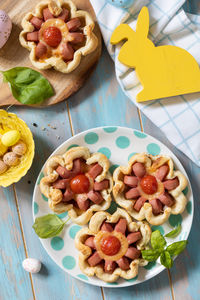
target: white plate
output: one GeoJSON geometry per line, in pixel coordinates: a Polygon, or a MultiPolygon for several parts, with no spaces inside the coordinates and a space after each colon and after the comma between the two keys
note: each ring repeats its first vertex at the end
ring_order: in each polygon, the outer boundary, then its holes
{"type": "MultiPolygon", "coordinates": [[[[54,151],[51,155],[62,154],[68,149],[73,146],[85,146],[89,147],[90,151],[94,152],[98,151],[103,153],[110,159],[111,165],[110,171],[113,172],[114,168],[119,165],[126,165],[130,156],[138,152],[147,152],[154,155],[161,154],[169,155],[173,159],[176,168],[182,172],[187,176],[186,172],[181,164],[174,154],[164,145],[154,138],[139,131],[128,128],[120,127],[103,127],[91,129],[76,135],[65,142],[54,151]]],[[[122,287],[134,285],[145,281],[159,274],[165,268],[158,263],[150,263],[145,267],[140,267],[138,277],[131,280],[120,279],[115,283],[106,283],[95,277],[88,277],[81,273],[78,264],[78,252],[75,247],[74,242],[74,238],[76,233],[81,227],[75,224],[70,221],[65,227],[62,233],[57,237],[49,239],[41,239],[41,243],[51,257],[61,268],[72,276],[83,281],[97,286],[112,287],[122,287]]],[[[182,226],[181,234],[176,239],[168,239],[169,244],[170,243],[184,239],[187,239],[191,228],[193,217],[193,197],[190,183],[185,192],[187,194],[188,202],[186,209],[182,215],[172,215],[167,223],[161,226],[153,226],[153,230],[159,228],[162,233],[166,233],[172,230],[175,225],[181,222],[182,226]]],[[[40,194],[39,183],[43,175],[44,165],[36,182],[33,197],[33,214],[34,218],[53,212],[49,209],[47,199],[40,194]]],[[[67,217],[67,212],[59,216],[65,220],[67,217]]],[[[111,211],[116,207],[112,204],[111,211]]]]}

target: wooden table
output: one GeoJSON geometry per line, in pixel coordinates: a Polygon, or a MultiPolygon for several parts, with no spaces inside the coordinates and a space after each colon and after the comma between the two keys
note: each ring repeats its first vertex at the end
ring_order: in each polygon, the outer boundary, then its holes
{"type": "MultiPolygon", "coordinates": [[[[123,300],[136,299],[161,300],[178,299],[185,300],[189,299],[200,300],[200,253],[199,249],[200,239],[199,229],[200,223],[200,169],[196,166],[182,153],[173,147],[159,129],[152,124],[150,120],[146,119],[123,93],[116,81],[113,64],[105,48],[97,68],[84,87],[76,94],[67,101],[52,107],[44,109],[34,109],[26,107],[12,107],[8,110],[13,112],[26,121],[33,133],[36,146],[35,158],[31,169],[25,177],[17,184],[5,189],[0,188],[0,300],[55,300],[71,299],[90,300],[123,300]],[[116,289],[93,287],[73,278],[59,268],[50,258],[42,247],[40,241],[33,231],[32,226],[32,194],[35,182],[42,165],[54,149],[71,136],[75,134],[90,128],[105,125],[120,125],[143,130],[165,143],[177,156],[183,164],[187,172],[193,186],[195,205],[194,220],[187,249],[176,259],[173,268],[169,271],[165,270],[158,276],[142,284],[127,288],[116,289]],[[35,257],[42,261],[43,265],[41,272],[37,274],[31,275],[24,271],[21,264],[25,257],[35,257]]],[[[189,11],[198,10],[199,0],[185,7],[189,11]]]]}

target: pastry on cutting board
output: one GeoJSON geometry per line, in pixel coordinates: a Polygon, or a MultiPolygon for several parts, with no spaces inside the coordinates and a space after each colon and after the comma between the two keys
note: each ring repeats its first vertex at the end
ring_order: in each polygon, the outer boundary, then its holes
{"type": "Polygon", "coordinates": [[[98,39],[93,31],[95,24],[90,14],[86,11],[77,9],[74,3],[70,0],[54,0],[48,1],[38,2],[34,12],[30,12],[26,14],[22,21],[23,30],[20,34],[19,38],[21,45],[30,51],[30,59],[34,67],[41,69],[48,69],[52,67],[63,73],[69,73],[78,68],[81,61],[82,56],[90,55],[98,46],[98,39]]]}

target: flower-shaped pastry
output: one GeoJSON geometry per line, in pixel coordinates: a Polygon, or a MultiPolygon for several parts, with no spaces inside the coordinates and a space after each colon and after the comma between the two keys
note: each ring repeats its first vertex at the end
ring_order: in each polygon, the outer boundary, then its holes
{"type": "Polygon", "coordinates": [[[60,214],[67,211],[72,220],[76,223],[82,225],[86,224],[90,219],[95,211],[105,210],[109,208],[111,202],[112,178],[108,171],[109,169],[109,162],[106,156],[100,153],[90,154],[89,148],[83,147],[72,148],[62,155],[52,156],[48,161],[46,167],[46,176],[41,180],[40,185],[41,192],[47,197],[50,208],[55,212],[60,214]]]}
{"type": "Polygon", "coordinates": [[[170,157],[162,155],[154,156],[143,153],[133,155],[129,161],[128,166],[120,166],[114,171],[113,178],[114,182],[113,193],[115,200],[119,205],[127,210],[131,216],[137,220],[142,220],[146,219],[151,225],[159,225],[164,223],[169,218],[170,214],[179,214],[183,212],[188,201],[182,192],[187,185],[187,180],[183,174],[179,171],[174,169],[173,161],[170,157]]]}
{"type": "Polygon", "coordinates": [[[30,60],[35,67],[39,69],[48,69],[52,67],[61,72],[65,73],[69,73],[76,69],[81,60],[81,56],[86,56],[95,50],[98,44],[98,40],[93,31],[95,25],[89,13],[81,10],[77,10],[73,2],[69,0],[62,0],[48,1],[48,0],[39,3],[36,7],[34,13],[30,12],[26,14],[22,21],[23,32],[21,32],[19,37],[21,45],[30,51],[30,60]]]}
{"type": "Polygon", "coordinates": [[[116,212],[112,215],[106,212],[98,212],[92,217],[88,228],[83,228],[76,234],[75,241],[76,248],[81,252],[79,256],[79,265],[82,272],[89,276],[93,276],[95,275],[99,278],[107,282],[114,282],[120,277],[127,279],[133,279],[138,273],[138,266],[145,266],[148,262],[141,257],[141,250],[147,249],[151,234],[151,230],[149,226],[146,222],[133,222],[132,219],[125,210],[118,208],[116,212]]]}

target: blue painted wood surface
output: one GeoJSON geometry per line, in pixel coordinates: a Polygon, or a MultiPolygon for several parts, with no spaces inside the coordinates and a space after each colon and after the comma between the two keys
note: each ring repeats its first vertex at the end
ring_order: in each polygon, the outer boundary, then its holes
{"type": "MultiPolygon", "coordinates": [[[[116,81],[113,64],[105,49],[97,68],[84,87],[67,101],[50,108],[44,109],[19,108],[13,107],[9,110],[16,113],[27,122],[33,133],[36,144],[36,154],[32,168],[28,173],[14,188],[0,189],[0,300],[27,300],[31,299],[44,300],[76,299],[85,300],[115,300],[146,299],[153,300],[184,299],[200,299],[200,291],[199,287],[200,277],[200,253],[199,249],[200,239],[199,233],[200,217],[200,184],[200,168],[196,167],[192,162],[179,151],[173,147],[159,129],[153,125],[150,121],[142,115],[142,124],[140,121],[137,109],[124,95],[116,81]],[[176,259],[175,264],[170,273],[165,270],[158,276],[140,285],[128,288],[118,289],[93,287],[74,279],[58,268],[56,264],[49,258],[32,229],[32,215],[31,206],[33,188],[41,166],[52,151],[65,140],[75,134],[89,128],[104,125],[120,125],[140,129],[142,125],[145,131],[165,143],[177,156],[183,164],[191,180],[194,192],[195,208],[194,221],[191,233],[189,237],[189,244],[186,251],[176,259]],[[40,273],[30,276],[21,267],[22,260],[26,257],[26,253],[31,257],[35,257],[43,261],[43,267],[40,273]],[[37,123],[37,128],[32,124],[37,123]]],[[[187,2],[186,11],[195,12],[199,7],[199,0],[187,2]]]]}

